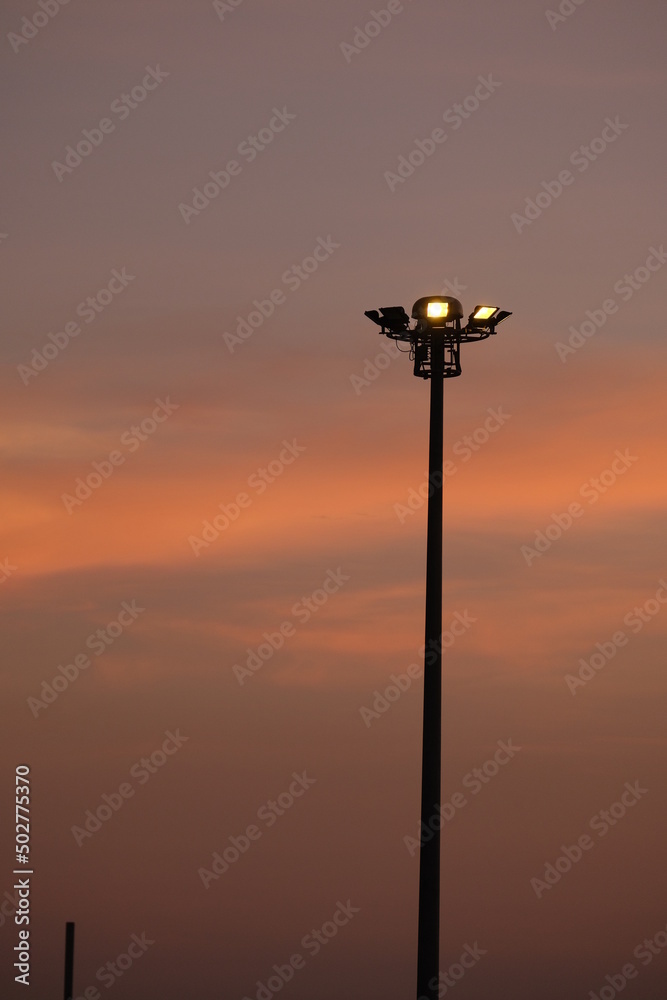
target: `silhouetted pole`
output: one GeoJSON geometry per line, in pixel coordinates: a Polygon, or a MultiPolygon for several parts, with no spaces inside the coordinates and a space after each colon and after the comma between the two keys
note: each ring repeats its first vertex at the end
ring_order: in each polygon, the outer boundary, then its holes
{"type": "Polygon", "coordinates": [[[73,972],[74,950],[74,936],[75,926],[74,922],[66,922],[66,929],[65,958],[64,986],[64,1000],[73,1000],[73,972]]]}
{"type": "Polygon", "coordinates": [[[429,451],[429,495],[428,502],[423,730],[419,892],[417,997],[436,997],[439,971],[440,851],[440,833],[436,832],[426,843],[422,837],[440,803],[441,791],[441,677],[443,488],[444,355],[444,330],[434,330],[432,334],[429,451]]]}
{"type": "Polygon", "coordinates": [[[430,825],[433,818],[440,819],[441,774],[442,616],[443,457],[444,378],[461,376],[460,345],[485,339],[496,334],[497,326],[513,313],[494,306],[477,304],[463,327],[463,305],[453,296],[420,297],[412,307],[411,318],[418,322],[411,328],[410,318],[401,305],[365,311],[365,315],[390,339],[409,344],[416,377],[431,379],[429,453],[424,682],[418,931],[417,1000],[435,1000],[439,986],[440,834],[430,825]],[[424,832],[431,834],[425,843],[424,832]]]}

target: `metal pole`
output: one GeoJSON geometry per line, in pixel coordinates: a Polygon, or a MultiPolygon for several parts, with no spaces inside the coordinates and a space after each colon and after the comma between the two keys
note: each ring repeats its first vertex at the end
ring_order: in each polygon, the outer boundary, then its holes
{"type": "Polygon", "coordinates": [[[429,826],[429,822],[438,812],[441,795],[441,761],[442,561],[444,374],[444,330],[432,330],[429,453],[429,487],[427,541],[423,732],[419,894],[417,997],[429,1000],[437,996],[439,973],[440,851],[440,834],[429,826]],[[425,842],[423,834],[428,830],[434,834],[425,842]]]}
{"type": "Polygon", "coordinates": [[[74,950],[74,938],[75,924],[72,922],[66,922],[65,960],[64,987],[64,1000],[73,1000],[73,972],[74,950]]]}

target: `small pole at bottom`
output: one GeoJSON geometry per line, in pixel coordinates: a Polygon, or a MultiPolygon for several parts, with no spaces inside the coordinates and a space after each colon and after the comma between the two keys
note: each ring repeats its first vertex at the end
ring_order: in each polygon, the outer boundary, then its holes
{"type": "Polygon", "coordinates": [[[74,922],[66,922],[65,958],[64,985],[64,1000],[73,1000],[73,972],[74,950],[74,936],[75,926],[74,922]]]}

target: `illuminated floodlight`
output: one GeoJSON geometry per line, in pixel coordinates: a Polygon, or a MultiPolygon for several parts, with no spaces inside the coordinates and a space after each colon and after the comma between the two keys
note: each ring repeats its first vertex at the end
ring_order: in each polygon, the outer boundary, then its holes
{"type": "Polygon", "coordinates": [[[416,301],[412,310],[412,318],[417,320],[431,327],[444,325],[463,318],[463,311],[461,303],[456,298],[449,296],[436,296],[423,297],[416,301]]]}
{"type": "Polygon", "coordinates": [[[472,315],[472,319],[477,320],[488,320],[498,311],[498,307],[494,307],[481,305],[476,307],[472,315]]]}
{"type": "Polygon", "coordinates": [[[483,331],[488,330],[492,333],[495,333],[497,325],[512,314],[499,308],[480,304],[476,306],[472,313],[469,316],[467,328],[471,331],[483,331]]]}

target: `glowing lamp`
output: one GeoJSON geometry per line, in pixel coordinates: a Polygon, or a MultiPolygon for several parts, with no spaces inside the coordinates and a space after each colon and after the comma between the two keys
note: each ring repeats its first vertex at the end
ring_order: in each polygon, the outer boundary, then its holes
{"type": "Polygon", "coordinates": [[[498,307],[493,307],[480,305],[476,307],[473,312],[472,319],[477,320],[489,320],[497,311],[498,307]]]}
{"type": "Polygon", "coordinates": [[[461,304],[456,298],[449,296],[429,296],[421,298],[415,302],[412,311],[412,318],[419,320],[429,326],[443,326],[447,323],[462,319],[463,313],[461,304]]]}

